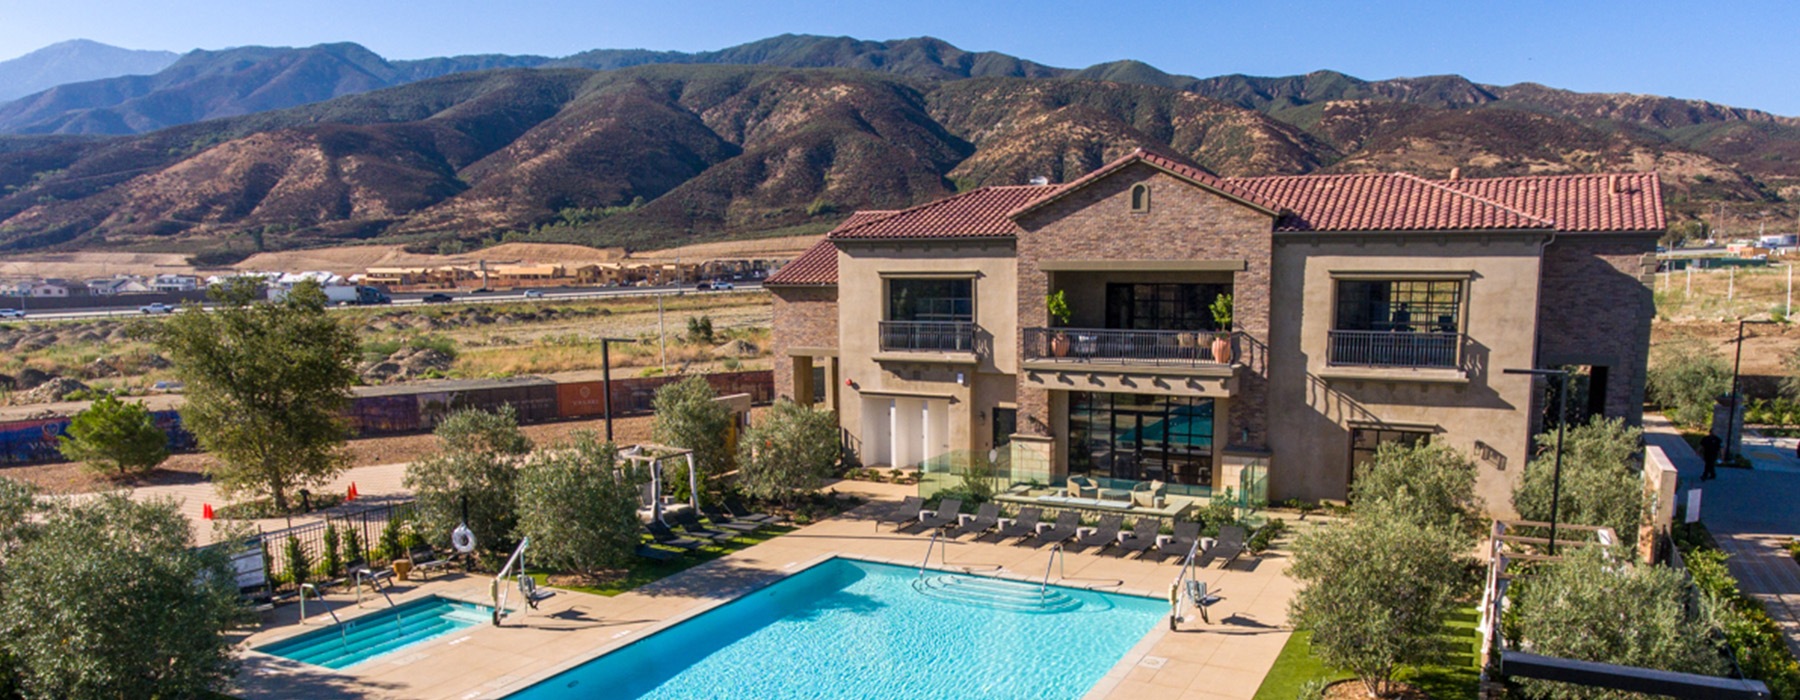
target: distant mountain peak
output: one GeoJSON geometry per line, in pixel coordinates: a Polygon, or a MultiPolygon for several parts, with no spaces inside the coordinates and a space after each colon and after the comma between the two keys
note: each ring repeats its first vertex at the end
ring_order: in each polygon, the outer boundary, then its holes
{"type": "Polygon", "coordinates": [[[83,38],[76,38],[55,43],[10,60],[0,62],[0,103],[62,84],[131,75],[148,75],[165,69],[178,58],[177,54],[167,51],[151,51],[126,49],[83,38]]]}

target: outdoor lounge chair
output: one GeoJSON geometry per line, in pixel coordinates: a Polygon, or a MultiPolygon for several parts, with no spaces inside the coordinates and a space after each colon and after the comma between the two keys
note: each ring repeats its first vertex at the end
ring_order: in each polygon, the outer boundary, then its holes
{"type": "Polygon", "coordinates": [[[779,522],[780,518],[772,515],[750,511],[741,501],[733,497],[724,499],[724,506],[732,516],[739,519],[773,524],[779,522]]]}
{"type": "Polygon", "coordinates": [[[1035,537],[1035,541],[1042,544],[1059,544],[1065,542],[1078,534],[1080,527],[1079,514],[1074,511],[1065,510],[1060,512],[1054,525],[1048,529],[1040,530],[1035,537]]]}
{"type": "Polygon", "coordinates": [[[1219,536],[1213,544],[1205,550],[1199,565],[1205,568],[1213,559],[1224,559],[1221,569],[1228,568],[1246,550],[1247,534],[1244,528],[1240,526],[1223,526],[1220,530],[1219,536]]]}
{"type": "Polygon", "coordinates": [[[1161,553],[1174,555],[1179,558],[1184,557],[1192,550],[1200,537],[1200,524],[1192,521],[1177,521],[1173,526],[1173,535],[1158,542],[1157,548],[1161,553]]]}
{"type": "Polygon", "coordinates": [[[1118,546],[1126,552],[1138,552],[1141,559],[1143,554],[1156,545],[1160,528],[1160,519],[1152,517],[1140,517],[1135,522],[1131,533],[1119,541],[1118,546]]]}
{"type": "Polygon", "coordinates": [[[410,551],[408,556],[412,566],[412,571],[422,576],[429,572],[438,571],[446,569],[452,564],[451,560],[439,557],[435,549],[428,545],[422,545],[410,551]]]}
{"type": "Polygon", "coordinates": [[[1166,484],[1159,480],[1152,480],[1147,482],[1140,482],[1133,486],[1130,494],[1132,506],[1137,507],[1160,509],[1166,505],[1166,484]]]}
{"type": "Polygon", "coordinates": [[[676,512],[665,512],[665,518],[672,518],[684,533],[692,536],[710,539],[717,541],[735,537],[737,533],[711,529],[701,522],[692,510],[684,509],[676,512]]]}
{"type": "Polygon", "coordinates": [[[1076,537],[1075,543],[1084,547],[1093,547],[1104,548],[1118,543],[1120,530],[1123,524],[1123,517],[1118,515],[1106,515],[1101,518],[1098,527],[1076,537]]]}
{"type": "Polygon", "coordinates": [[[1040,508],[1032,507],[1025,507],[1020,510],[1019,517],[1004,525],[995,533],[1001,541],[1014,538],[1036,536],[1042,512],[1040,508]]]}
{"type": "Polygon", "coordinates": [[[653,521],[646,526],[656,544],[690,550],[694,550],[703,546],[702,542],[696,539],[681,536],[676,533],[665,524],[653,521]]]}
{"type": "Polygon", "coordinates": [[[961,523],[946,535],[951,538],[956,538],[966,534],[974,533],[978,534],[986,532],[997,525],[999,517],[999,505],[994,503],[985,503],[980,506],[976,515],[971,519],[961,523]]]}
{"type": "Polygon", "coordinates": [[[1081,476],[1070,476],[1067,481],[1067,496],[1073,498],[1098,498],[1101,487],[1099,483],[1092,478],[1081,476]]]}
{"type": "Polygon", "coordinates": [[[718,506],[711,505],[703,506],[701,510],[713,527],[723,528],[737,532],[746,533],[758,531],[768,524],[736,518],[718,506]]]}
{"type": "Polygon", "coordinates": [[[681,553],[663,549],[659,549],[648,544],[638,544],[634,552],[636,556],[646,559],[659,562],[665,562],[672,561],[681,557],[681,553]]]}
{"type": "Polygon", "coordinates": [[[892,518],[878,518],[876,522],[877,529],[882,522],[892,522],[896,527],[917,522],[924,504],[924,499],[914,496],[907,496],[903,501],[892,518]]]}
{"type": "Polygon", "coordinates": [[[921,511],[920,527],[925,530],[929,530],[956,524],[960,521],[959,517],[962,504],[961,499],[949,498],[944,498],[936,511],[921,511]]]}
{"type": "Polygon", "coordinates": [[[367,583],[375,590],[379,590],[383,585],[392,586],[395,574],[391,567],[386,569],[377,570],[370,566],[366,560],[358,559],[350,562],[345,567],[346,582],[356,585],[367,583]]]}

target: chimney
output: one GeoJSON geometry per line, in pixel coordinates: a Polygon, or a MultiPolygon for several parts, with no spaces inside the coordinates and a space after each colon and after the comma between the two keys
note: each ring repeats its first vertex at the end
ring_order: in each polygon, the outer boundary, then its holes
{"type": "Polygon", "coordinates": [[[1618,175],[1617,174],[1609,175],[1608,182],[1609,188],[1612,193],[1617,194],[1622,193],[1622,184],[1618,175]]]}
{"type": "Polygon", "coordinates": [[[1453,167],[1450,172],[1448,180],[1453,181],[1461,180],[1461,172],[1460,167],[1453,167]]]}
{"type": "Polygon", "coordinates": [[[1030,184],[1036,186],[1041,186],[1050,184],[1050,180],[1047,176],[1033,176],[1029,181],[1030,184]]]}

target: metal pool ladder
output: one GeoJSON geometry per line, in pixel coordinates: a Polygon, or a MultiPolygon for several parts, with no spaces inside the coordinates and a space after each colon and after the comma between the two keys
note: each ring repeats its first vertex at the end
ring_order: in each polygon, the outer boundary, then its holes
{"type": "MultiPolygon", "coordinates": [[[[919,569],[919,578],[923,578],[926,572],[930,554],[937,544],[941,533],[941,531],[933,533],[927,550],[921,562],[919,569]]],[[[944,554],[940,549],[940,561],[944,562],[944,554]]]]}
{"type": "MultiPolygon", "coordinates": [[[[316,598],[324,602],[315,585],[308,583],[302,583],[299,588],[300,619],[303,623],[306,617],[305,606],[306,594],[310,590],[316,598]]],[[[344,647],[347,648],[347,633],[340,618],[336,616],[334,611],[326,604],[325,609],[332,618],[340,634],[341,641],[344,647]]]]}
{"type": "Polygon", "coordinates": [[[1040,594],[1046,591],[1052,565],[1059,563],[1063,565],[1058,571],[1059,581],[1066,577],[1066,554],[1062,543],[1057,543],[1050,549],[1050,556],[1046,564],[1046,571],[1040,585],[1040,594]]]}

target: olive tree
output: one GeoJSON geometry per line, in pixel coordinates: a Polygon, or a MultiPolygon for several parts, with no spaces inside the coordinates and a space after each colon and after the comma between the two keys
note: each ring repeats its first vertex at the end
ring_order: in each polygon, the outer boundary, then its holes
{"type": "MultiPolygon", "coordinates": [[[[1720,676],[1725,670],[1723,660],[1711,639],[1707,625],[1688,606],[1685,580],[1680,570],[1657,566],[1636,566],[1624,561],[1604,558],[1597,547],[1570,550],[1562,561],[1547,564],[1521,583],[1515,599],[1518,642],[1528,645],[1534,653],[1563,658],[1720,676]]],[[[1609,700],[1642,697],[1636,694],[1549,681],[1527,680],[1522,683],[1531,696],[1553,700],[1609,700]]]]}
{"type": "MultiPolygon", "coordinates": [[[[692,450],[700,474],[706,476],[721,474],[734,468],[734,456],[730,452],[729,438],[733,419],[729,408],[717,400],[718,396],[703,377],[693,376],[678,382],[667,384],[658,389],[653,399],[654,419],[653,436],[656,441],[670,446],[692,450]]],[[[678,484],[677,490],[685,493],[686,484],[678,484]]]]}
{"type": "Polygon", "coordinates": [[[1300,536],[1289,574],[1302,584],[1289,606],[1289,620],[1296,628],[1312,632],[1312,651],[1324,664],[1352,671],[1373,697],[1384,697],[1396,691],[1391,682],[1398,668],[1440,662],[1449,650],[1441,635],[1447,616],[1455,610],[1466,575],[1463,540],[1460,534],[1423,516],[1430,509],[1408,495],[1398,494],[1370,503],[1358,503],[1356,518],[1300,536]]]}
{"type": "Polygon", "coordinates": [[[196,697],[220,690],[235,674],[236,664],[226,631],[247,618],[230,565],[219,551],[193,549],[188,522],[172,501],[137,503],[120,494],[106,494],[86,502],[56,505],[0,565],[0,644],[19,694],[28,697],[196,697]]]}
{"type": "Polygon", "coordinates": [[[1351,494],[1353,503],[1376,504],[1398,494],[1409,495],[1430,523],[1455,531],[1464,531],[1477,522],[1481,503],[1474,493],[1476,466],[1469,457],[1456,448],[1439,443],[1408,445],[1389,442],[1379,446],[1373,459],[1358,470],[1351,494]]]}
{"type": "Polygon", "coordinates": [[[1675,423],[1690,427],[1703,427],[1711,423],[1716,398],[1729,393],[1731,386],[1731,370],[1717,350],[1704,340],[1693,336],[1678,336],[1653,345],[1646,380],[1648,397],[1662,408],[1675,423]]]}
{"type": "Polygon", "coordinates": [[[288,510],[290,494],[300,488],[322,484],[340,472],[347,463],[342,448],[349,432],[341,414],[349,400],[359,348],[354,335],[326,312],[326,296],[315,282],[301,283],[279,302],[257,302],[257,283],[237,277],[212,292],[219,305],[207,312],[192,304],[157,326],[151,335],[171,361],[174,374],[185,384],[186,402],[181,411],[184,424],[204,449],[218,457],[220,464],[211,471],[216,483],[227,495],[247,491],[269,496],[280,511],[288,510]]]}
{"type": "Polygon", "coordinates": [[[59,450],[67,459],[83,462],[96,472],[121,475],[149,471],[169,457],[167,435],[156,426],[152,415],[141,402],[126,403],[109,393],[90,403],[89,407],[74,416],[65,434],[59,438],[59,450]]]}
{"type": "MultiPolygon", "coordinates": [[[[1642,481],[1640,447],[1642,430],[1624,424],[1623,420],[1596,416],[1587,423],[1567,428],[1563,439],[1560,493],[1557,514],[1560,523],[1611,527],[1626,547],[1634,547],[1648,500],[1642,481]]],[[[1549,521],[1551,513],[1552,493],[1555,488],[1556,433],[1550,432],[1537,436],[1537,448],[1512,496],[1514,508],[1525,520],[1549,521]]]]}
{"type": "Polygon", "coordinates": [[[768,498],[785,498],[795,493],[817,489],[832,475],[842,455],[835,415],[783,399],[776,402],[755,426],[748,431],[740,447],[741,481],[746,491],[756,496],[768,498]]]}
{"type": "Polygon", "coordinates": [[[533,455],[521,470],[517,491],[518,533],[530,538],[533,555],[557,569],[591,575],[604,570],[623,568],[629,563],[640,538],[641,523],[637,516],[638,495],[628,471],[619,467],[615,445],[600,441],[593,433],[583,431],[570,442],[533,455]]]}
{"type": "Polygon", "coordinates": [[[513,410],[507,406],[495,414],[471,409],[453,412],[440,423],[435,431],[440,443],[440,452],[409,464],[402,483],[415,494],[419,522],[429,542],[445,544],[456,527],[465,523],[475,535],[478,547],[489,554],[510,551],[516,520],[517,460],[530,451],[533,446],[518,428],[513,410]]]}

